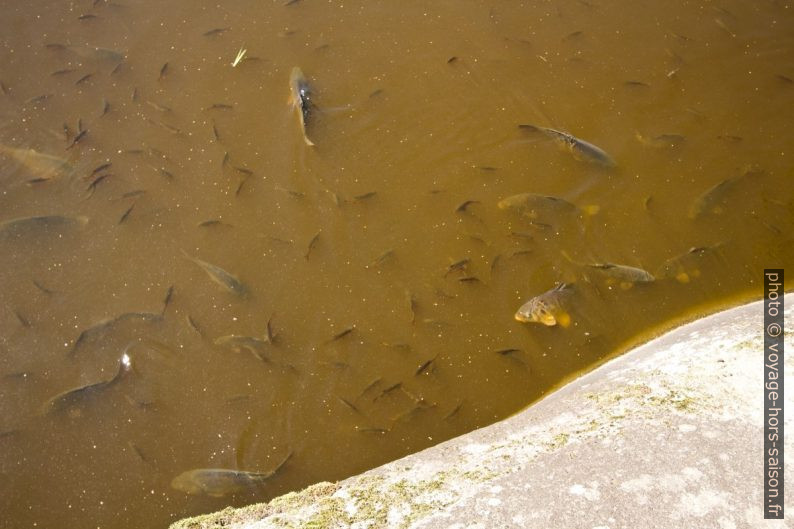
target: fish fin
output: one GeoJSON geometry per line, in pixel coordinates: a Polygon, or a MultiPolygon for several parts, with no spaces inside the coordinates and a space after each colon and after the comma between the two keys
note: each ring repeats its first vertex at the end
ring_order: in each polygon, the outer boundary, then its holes
{"type": "Polygon", "coordinates": [[[582,210],[585,215],[592,216],[598,214],[600,210],[600,206],[598,205],[587,205],[583,207],[582,206],[582,210]]]}
{"type": "Polygon", "coordinates": [[[571,324],[571,316],[566,312],[560,312],[556,317],[557,323],[560,327],[564,328],[568,328],[571,324]]]}

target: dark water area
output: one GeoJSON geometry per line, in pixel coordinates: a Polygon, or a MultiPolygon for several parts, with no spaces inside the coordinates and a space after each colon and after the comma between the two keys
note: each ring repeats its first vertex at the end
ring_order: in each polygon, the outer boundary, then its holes
{"type": "Polygon", "coordinates": [[[0,505],[2,527],[118,528],[161,527],[182,517],[268,499],[318,481],[340,479],[510,416],[563,381],[678,321],[761,296],[763,268],[789,268],[794,261],[794,148],[790,131],[794,116],[794,14],[787,2],[532,2],[300,2],[7,2],[0,26],[0,505]],[[203,467],[277,473],[259,484],[222,495],[192,494],[171,482],[184,472],[203,467]],[[548,308],[557,325],[517,321],[513,316],[524,303],[563,283],[571,286],[548,308]],[[313,105],[303,138],[298,111],[290,104],[290,74],[297,65],[305,75],[313,105]]]}

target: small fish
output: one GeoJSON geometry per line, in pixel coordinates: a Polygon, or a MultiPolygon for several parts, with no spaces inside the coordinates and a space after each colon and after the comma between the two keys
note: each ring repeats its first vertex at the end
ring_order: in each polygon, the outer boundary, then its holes
{"type": "Polygon", "coordinates": [[[0,154],[11,158],[24,167],[29,172],[35,175],[39,178],[50,179],[60,175],[68,175],[73,173],[74,169],[68,161],[62,158],[52,155],[46,154],[30,149],[16,148],[0,144],[0,154]]]}
{"type": "Polygon", "coordinates": [[[158,76],[157,80],[160,81],[164,78],[168,70],[169,66],[169,62],[165,62],[162,66],[159,72],[159,76],[158,76]]]}
{"type": "Polygon", "coordinates": [[[190,327],[197,333],[204,338],[204,334],[197,322],[188,314],[187,316],[186,314],[186,319],[190,327]]]}
{"type": "Polygon", "coordinates": [[[78,142],[79,142],[87,135],[88,131],[87,129],[83,129],[76,135],[74,137],[67,147],[66,146],[66,150],[68,150],[75,146],[78,142]]]}
{"type": "Polygon", "coordinates": [[[364,267],[368,269],[377,267],[383,264],[396,258],[396,255],[393,249],[389,249],[384,252],[374,259],[372,262],[364,267]]]}
{"type": "Polygon", "coordinates": [[[397,390],[402,388],[402,382],[399,382],[387,387],[381,391],[381,393],[374,398],[373,401],[374,402],[387,395],[397,390]]]}
{"type": "Polygon", "coordinates": [[[442,420],[446,421],[450,419],[456,415],[461,409],[463,404],[462,400],[461,402],[457,404],[454,408],[443,417],[442,420]]]}
{"type": "Polygon", "coordinates": [[[495,351],[495,353],[500,355],[502,356],[513,355],[511,354],[522,352],[522,350],[521,349],[513,348],[505,348],[507,349],[503,349],[495,351]]]}
{"type": "Polygon", "coordinates": [[[624,81],[625,86],[634,87],[647,88],[651,86],[648,83],[640,81],[634,80],[624,81]]]}
{"type": "Polygon", "coordinates": [[[29,320],[18,311],[17,310],[13,310],[14,314],[19,322],[23,327],[27,328],[31,327],[31,324],[29,320]]]}
{"type": "Polygon", "coordinates": [[[692,204],[688,213],[689,218],[695,220],[706,214],[721,214],[725,212],[725,201],[728,195],[733,189],[737,183],[749,177],[760,175],[760,171],[752,169],[747,169],[741,174],[737,176],[727,178],[719,182],[698,196],[692,204]]]}
{"type": "Polygon", "coordinates": [[[83,76],[76,81],[75,81],[74,85],[79,85],[87,81],[92,77],[93,77],[93,73],[90,73],[83,76]]]}
{"type": "Polygon", "coordinates": [[[172,112],[172,109],[170,107],[158,104],[158,103],[148,100],[147,99],[146,103],[153,108],[159,112],[166,113],[172,112]]]}
{"type": "Polygon", "coordinates": [[[435,362],[438,357],[438,353],[435,356],[421,364],[417,369],[413,375],[417,376],[427,372],[428,373],[435,369],[435,362]]]}
{"type": "Polygon", "coordinates": [[[292,455],[291,451],[274,469],[266,472],[251,472],[229,469],[207,468],[194,469],[181,473],[171,481],[171,487],[191,495],[205,495],[213,497],[221,497],[231,494],[244,492],[256,489],[265,483],[280,471],[292,455]]]}
{"type": "Polygon", "coordinates": [[[358,195],[353,196],[354,201],[359,202],[367,200],[372,198],[376,196],[378,192],[373,191],[365,193],[358,195]]]}
{"type": "Polygon", "coordinates": [[[333,336],[328,342],[333,342],[341,339],[347,336],[352,333],[355,329],[355,326],[353,326],[345,329],[333,336]]]}
{"type": "Polygon", "coordinates": [[[314,143],[307,138],[306,130],[308,122],[312,115],[314,106],[311,97],[311,90],[309,85],[300,68],[294,67],[291,72],[289,84],[291,96],[290,99],[291,103],[298,113],[301,129],[305,143],[309,146],[314,146],[314,143]]]}
{"type": "Polygon", "coordinates": [[[120,380],[125,373],[129,371],[131,364],[130,358],[125,352],[120,358],[117,372],[112,378],[98,382],[88,384],[73,388],[58,394],[47,400],[42,407],[42,413],[45,414],[61,410],[89,396],[112,386],[120,380]]]}
{"type": "Polygon", "coordinates": [[[164,315],[167,308],[172,300],[174,292],[174,287],[172,284],[168,289],[165,296],[163,303],[163,308],[161,312],[164,315]]]}
{"type": "Polygon", "coordinates": [[[74,69],[62,69],[53,72],[49,75],[54,76],[59,76],[71,73],[75,71],[74,69]]]}
{"type": "Polygon", "coordinates": [[[111,174],[103,174],[96,177],[89,185],[87,189],[89,199],[93,195],[99,183],[111,176],[111,174]]]}
{"type": "Polygon", "coordinates": [[[604,150],[586,141],[580,139],[568,133],[549,128],[526,124],[523,124],[518,127],[531,132],[539,132],[553,139],[562,147],[570,152],[574,158],[579,161],[588,162],[607,167],[615,167],[617,163],[604,150]]]}
{"type": "Polygon", "coordinates": [[[203,269],[210,278],[219,285],[223,287],[228,291],[239,296],[245,296],[248,292],[247,286],[234,276],[219,267],[199,259],[192,257],[183,251],[184,256],[203,269]]]}
{"type": "Polygon", "coordinates": [[[215,226],[226,225],[222,220],[218,219],[209,219],[199,223],[197,226],[200,227],[211,227],[215,226]]]}
{"type": "Polygon", "coordinates": [[[347,407],[353,411],[357,413],[361,413],[357,406],[356,407],[353,403],[346,399],[340,396],[336,397],[347,407]]]}
{"type": "Polygon", "coordinates": [[[369,391],[373,389],[377,386],[382,382],[382,378],[378,377],[371,382],[359,393],[359,397],[361,397],[367,393],[369,391]]]}
{"type": "Polygon", "coordinates": [[[40,103],[52,97],[52,94],[40,94],[42,95],[34,96],[24,102],[30,104],[35,104],[40,103]]]}
{"type": "Polygon", "coordinates": [[[560,283],[552,289],[532,298],[521,306],[513,317],[519,322],[532,323],[540,323],[546,326],[554,326],[558,324],[562,327],[568,327],[570,324],[570,315],[563,309],[562,304],[563,299],[569,296],[572,291],[572,286],[565,283],[560,283]]]}
{"type": "Polygon", "coordinates": [[[231,28],[225,27],[223,28],[215,28],[207,31],[202,34],[203,36],[208,37],[216,36],[221,34],[229,30],[231,28]]]}
{"type": "Polygon", "coordinates": [[[455,62],[459,59],[457,56],[451,56],[446,62],[448,63],[446,64],[451,64],[455,62]]]}
{"type": "Polygon", "coordinates": [[[54,291],[45,287],[41,283],[34,279],[32,282],[40,291],[47,295],[51,295],[54,294],[54,291]]]}
{"type": "Polygon", "coordinates": [[[203,109],[206,110],[232,110],[233,108],[234,107],[230,104],[220,103],[215,103],[203,109]]]}
{"type": "Polygon", "coordinates": [[[735,38],[737,35],[727,26],[723,20],[719,18],[715,18],[714,20],[718,27],[719,27],[726,32],[732,37],[735,38]]]}
{"type": "Polygon", "coordinates": [[[89,175],[85,178],[91,178],[95,175],[110,168],[112,166],[112,162],[108,162],[100,165],[93,169],[89,175]]]}
{"type": "Polygon", "coordinates": [[[131,204],[128,209],[123,213],[119,219],[118,224],[121,224],[125,222],[131,213],[135,206],[135,203],[131,204]]]}
{"type": "Polygon", "coordinates": [[[465,258],[452,263],[448,266],[444,276],[445,277],[451,273],[461,271],[465,271],[472,260],[469,258],[465,258]]]}
{"type": "Polygon", "coordinates": [[[455,208],[455,212],[460,213],[466,212],[469,206],[480,203],[480,201],[476,200],[466,200],[455,208]]]}
{"type": "Polygon", "coordinates": [[[230,347],[238,351],[244,349],[252,353],[258,359],[265,362],[270,362],[262,353],[265,347],[269,342],[265,339],[251,336],[231,335],[219,337],[213,341],[215,345],[226,347],[230,347]]]}
{"type": "Polygon", "coordinates": [[[102,110],[100,116],[101,117],[105,115],[109,112],[110,108],[110,104],[107,99],[103,98],[102,101],[102,110]]]}
{"type": "Polygon", "coordinates": [[[182,131],[179,128],[158,120],[154,120],[147,118],[149,122],[160,127],[174,135],[181,135],[182,131]]]}
{"type": "Polygon", "coordinates": [[[675,148],[680,146],[684,142],[685,138],[683,135],[677,134],[662,134],[652,137],[646,137],[637,132],[636,131],[635,136],[638,141],[647,147],[660,148],[675,148]]]}
{"type": "Polygon", "coordinates": [[[266,324],[266,338],[269,343],[274,344],[277,342],[277,337],[273,329],[272,323],[273,315],[268,320],[266,324]]]}
{"type": "Polygon", "coordinates": [[[309,256],[311,252],[316,245],[319,240],[322,230],[319,230],[312,238],[308,244],[306,253],[304,255],[305,259],[309,260],[309,256]]]}
{"type": "Polygon", "coordinates": [[[97,16],[93,14],[84,14],[79,16],[78,15],[78,20],[89,20],[97,18],[97,16]]]}
{"type": "Polygon", "coordinates": [[[355,428],[358,432],[365,433],[370,433],[384,435],[391,430],[387,428],[367,426],[362,427],[356,426],[355,428]]]}
{"type": "Polygon", "coordinates": [[[88,223],[88,218],[83,216],[77,217],[73,217],[58,215],[46,215],[44,216],[36,216],[15,218],[0,222],[0,236],[12,238],[19,238],[36,233],[68,228],[77,225],[82,226],[88,223]]]}

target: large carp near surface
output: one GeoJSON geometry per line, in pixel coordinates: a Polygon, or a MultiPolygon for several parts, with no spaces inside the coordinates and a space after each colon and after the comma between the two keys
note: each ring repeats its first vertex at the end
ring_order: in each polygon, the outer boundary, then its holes
{"type": "Polygon", "coordinates": [[[794,11],[783,1],[741,2],[474,1],[394,2],[80,0],[74,2],[5,2],[0,30],[0,527],[119,528],[163,527],[177,518],[267,499],[318,481],[340,479],[507,417],[569,378],[680,320],[761,296],[762,268],[789,268],[794,262],[794,146],[789,125],[794,121],[794,11]],[[566,295],[541,298],[554,319],[515,314],[523,305],[561,285],[566,295]]]}

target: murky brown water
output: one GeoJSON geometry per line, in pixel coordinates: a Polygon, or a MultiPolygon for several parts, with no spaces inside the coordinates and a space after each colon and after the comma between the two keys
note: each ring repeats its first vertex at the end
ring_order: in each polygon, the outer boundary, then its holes
{"type": "Polygon", "coordinates": [[[8,3],[3,10],[0,82],[0,221],[48,214],[68,217],[4,225],[0,230],[0,507],[3,527],[161,527],[180,517],[269,498],[320,480],[339,479],[506,417],[568,377],[670,322],[760,295],[762,268],[793,265],[794,194],[790,124],[794,118],[794,11],[784,2],[667,3],[545,2],[303,2],[285,6],[278,2],[58,2],[8,3]],[[169,485],[184,470],[207,467],[270,471],[291,451],[293,456],[263,488],[220,498],[187,494],[169,485]],[[512,315],[523,302],[562,281],[574,283],[568,328],[516,322],[512,315]],[[304,145],[295,110],[287,105],[289,71],[298,64],[311,82],[318,110],[308,124],[314,148],[304,145]],[[577,160],[546,136],[517,127],[527,123],[569,132],[609,152],[617,168],[577,160]],[[496,207],[504,197],[527,192],[562,197],[582,210],[536,218],[496,207]],[[651,284],[622,285],[588,262],[640,266],[658,276],[651,284]],[[212,263],[238,278],[247,291],[243,296],[219,286],[193,259],[212,263]],[[113,381],[51,400],[66,390],[112,380],[125,352],[132,368],[113,381]],[[252,337],[240,347],[215,342],[228,335],[252,337]],[[241,47],[249,60],[230,66],[241,47]],[[667,265],[693,247],[707,248],[667,265]],[[11,146],[57,157],[28,156],[11,146]]]}

